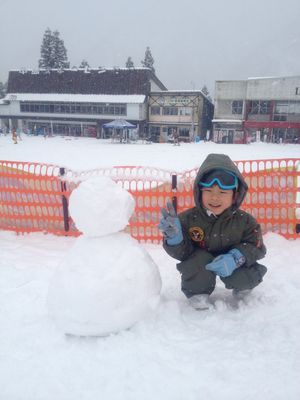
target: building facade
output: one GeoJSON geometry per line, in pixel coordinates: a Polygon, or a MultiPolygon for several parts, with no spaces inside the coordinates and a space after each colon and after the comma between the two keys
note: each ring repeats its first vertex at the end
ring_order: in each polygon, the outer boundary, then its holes
{"type": "Polygon", "coordinates": [[[200,91],[168,91],[161,81],[147,68],[99,69],[84,69],[22,71],[11,71],[9,75],[7,96],[0,102],[0,125],[5,132],[18,129],[31,134],[83,136],[106,138],[112,136],[112,131],[103,126],[114,119],[124,119],[137,126],[138,136],[157,142],[164,142],[177,133],[180,141],[190,141],[196,138],[206,138],[212,131],[211,120],[213,116],[213,103],[200,91]]]}
{"type": "Polygon", "coordinates": [[[148,107],[149,105],[148,124],[148,132],[154,141],[166,142],[172,136],[177,135],[180,141],[191,141],[197,138],[206,139],[212,130],[211,122],[213,115],[213,103],[200,91],[179,91],[171,90],[169,91],[151,92],[149,96],[148,107]]]}
{"type": "Polygon", "coordinates": [[[22,71],[10,71],[8,82],[8,93],[0,104],[0,117],[2,129],[10,131],[14,128],[33,134],[46,133],[54,135],[58,134],[80,136],[104,137],[110,133],[103,128],[104,124],[115,119],[122,118],[127,120],[138,127],[139,132],[145,132],[147,128],[147,116],[148,112],[147,101],[148,96],[152,90],[165,90],[166,88],[148,68],[126,69],[87,69],[22,71]]]}
{"type": "Polygon", "coordinates": [[[300,143],[300,76],[292,77],[262,78],[250,78],[247,80],[225,81],[216,81],[215,90],[215,109],[213,121],[213,141],[223,143],[246,143],[252,141],[256,141],[294,143],[300,143]]]}

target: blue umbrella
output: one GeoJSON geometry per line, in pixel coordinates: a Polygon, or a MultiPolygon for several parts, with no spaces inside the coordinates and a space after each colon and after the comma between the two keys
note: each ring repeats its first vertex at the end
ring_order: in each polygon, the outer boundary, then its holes
{"type": "Polygon", "coordinates": [[[136,125],[134,125],[123,119],[117,119],[105,124],[103,124],[104,129],[105,128],[125,129],[123,128],[131,129],[136,128],[136,125]]]}

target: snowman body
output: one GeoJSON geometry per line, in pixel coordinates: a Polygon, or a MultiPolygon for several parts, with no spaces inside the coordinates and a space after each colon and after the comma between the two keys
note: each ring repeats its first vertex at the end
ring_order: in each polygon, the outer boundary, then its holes
{"type": "Polygon", "coordinates": [[[78,228],[83,231],[83,235],[78,238],[66,257],[59,265],[50,284],[48,296],[48,306],[49,312],[60,329],[67,334],[90,336],[103,336],[129,328],[155,311],[158,304],[161,287],[161,279],[157,266],[143,247],[127,233],[120,231],[126,225],[134,207],[134,201],[131,195],[108,178],[92,178],[80,184],[72,194],[70,200],[70,212],[78,228]],[[84,204],[88,197],[90,204],[84,204]]]}

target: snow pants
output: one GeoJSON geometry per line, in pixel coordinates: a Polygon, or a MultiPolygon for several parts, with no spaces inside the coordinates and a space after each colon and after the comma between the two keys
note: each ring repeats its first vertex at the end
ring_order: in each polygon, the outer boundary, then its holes
{"type": "MultiPolygon", "coordinates": [[[[177,268],[181,275],[181,289],[187,298],[197,294],[211,294],[215,288],[217,275],[213,272],[205,269],[205,266],[216,257],[204,250],[200,252],[196,252],[188,259],[177,264],[177,268]]],[[[268,269],[263,265],[255,262],[253,265],[246,267],[240,267],[235,270],[232,275],[225,278],[220,277],[227,289],[237,289],[241,290],[252,289],[262,282],[264,276],[268,269]]]]}

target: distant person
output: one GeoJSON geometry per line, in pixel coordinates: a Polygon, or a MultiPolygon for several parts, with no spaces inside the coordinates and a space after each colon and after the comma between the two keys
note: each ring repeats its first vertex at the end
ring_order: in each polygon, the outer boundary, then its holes
{"type": "Polygon", "coordinates": [[[171,203],[167,204],[167,209],[162,209],[162,216],[158,227],[162,232],[164,237],[163,244],[164,248],[169,255],[179,260],[177,268],[181,274],[181,289],[193,307],[197,309],[204,309],[213,308],[209,297],[215,288],[217,276],[221,279],[227,289],[231,289],[234,297],[240,299],[250,294],[251,290],[262,282],[267,269],[256,261],[265,256],[266,252],[262,237],[260,226],[252,216],[239,208],[246,195],[248,187],[242,175],[236,166],[227,155],[219,154],[209,154],[200,167],[194,183],[194,194],[195,206],[177,215],[171,203]]]}
{"type": "Polygon", "coordinates": [[[179,134],[177,130],[175,129],[173,129],[173,144],[178,146],[180,145],[179,140],[179,134]]]}
{"type": "Polygon", "coordinates": [[[17,135],[16,130],[14,127],[12,130],[12,139],[15,145],[16,144],[18,143],[17,139],[17,135]]]}

